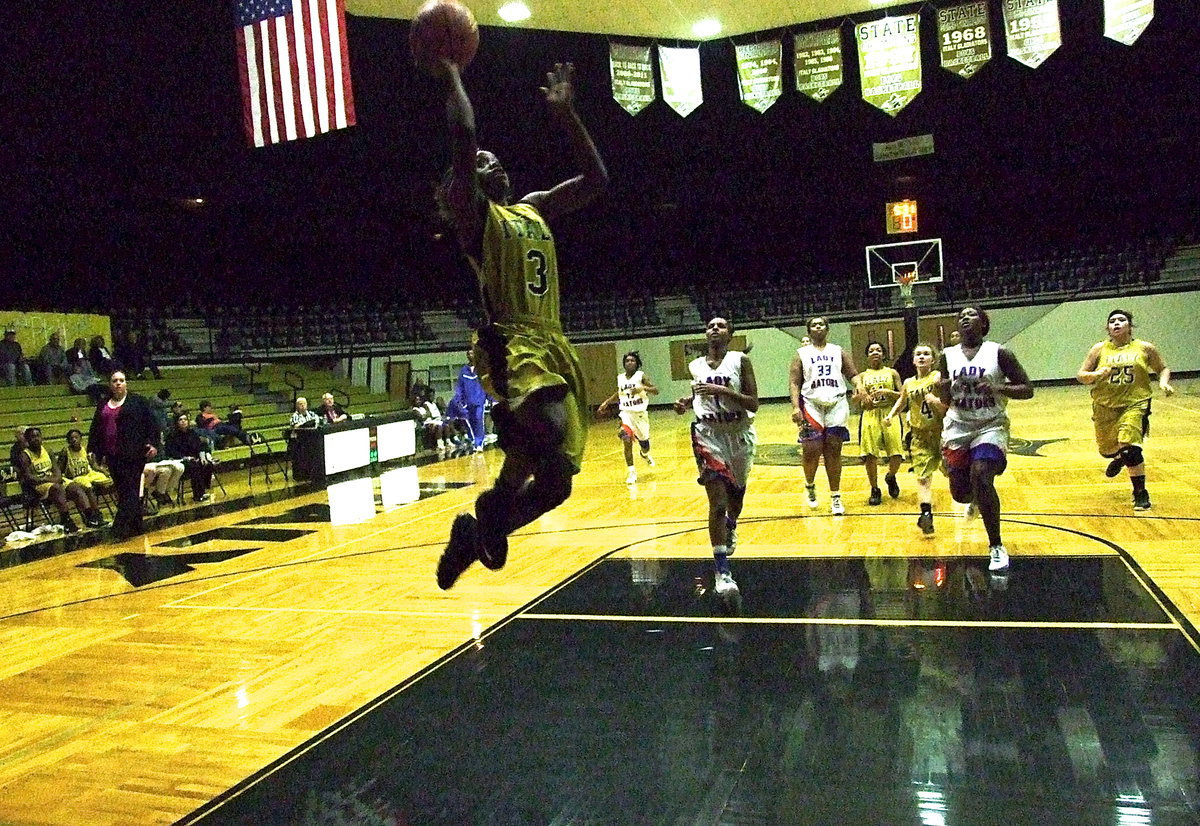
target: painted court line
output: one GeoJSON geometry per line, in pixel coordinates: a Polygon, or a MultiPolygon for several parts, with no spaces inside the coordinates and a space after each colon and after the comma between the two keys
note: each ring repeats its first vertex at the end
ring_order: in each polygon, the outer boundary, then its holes
{"type": "Polygon", "coordinates": [[[650,623],[704,624],[839,625],[881,627],[938,627],[1091,629],[1180,630],[1174,623],[1018,621],[988,620],[907,620],[851,618],[691,617],[522,613],[517,619],[564,621],[568,620],[650,623]]]}

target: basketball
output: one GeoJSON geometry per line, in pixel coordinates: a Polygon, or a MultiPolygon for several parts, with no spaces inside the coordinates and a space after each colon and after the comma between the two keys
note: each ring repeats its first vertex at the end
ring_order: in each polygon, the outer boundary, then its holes
{"type": "Polygon", "coordinates": [[[427,0],[412,19],[409,38],[411,52],[416,65],[426,71],[435,74],[441,72],[440,61],[445,58],[455,63],[461,68],[465,68],[475,56],[479,43],[478,25],[470,9],[456,0],[427,0]]]}

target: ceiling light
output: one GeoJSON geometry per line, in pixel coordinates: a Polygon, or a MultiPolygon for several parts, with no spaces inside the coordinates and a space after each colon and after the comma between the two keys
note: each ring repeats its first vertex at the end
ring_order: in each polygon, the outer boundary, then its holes
{"type": "Polygon", "coordinates": [[[722,27],[719,21],[711,18],[698,21],[693,25],[692,30],[694,35],[699,38],[707,38],[717,36],[721,31],[722,27]]]}
{"type": "Polygon", "coordinates": [[[522,2],[515,0],[502,6],[498,11],[500,18],[506,22],[512,23],[522,21],[528,19],[531,15],[530,9],[522,2]]]}

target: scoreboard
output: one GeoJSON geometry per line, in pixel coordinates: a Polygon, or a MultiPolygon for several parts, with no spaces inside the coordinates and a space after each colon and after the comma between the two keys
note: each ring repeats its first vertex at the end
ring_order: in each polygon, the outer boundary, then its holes
{"type": "Polygon", "coordinates": [[[916,233],[918,229],[918,206],[917,201],[912,199],[886,203],[886,228],[889,235],[908,233],[916,233]]]}

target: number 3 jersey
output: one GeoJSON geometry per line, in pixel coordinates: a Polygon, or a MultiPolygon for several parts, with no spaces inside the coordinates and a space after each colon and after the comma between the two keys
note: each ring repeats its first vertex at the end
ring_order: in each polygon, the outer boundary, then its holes
{"type": "Polygon", "coordinates": [[[554,238],[547,223],[532,205],[522,202],[508,206],[489,201],[482,242],[482,261],[470,258],[479,282],[484,306],[492,322],[504,324],[528,324],[560,331],[559,283],[554,238]]]}
{"type": "Polygon", "coordinates": [[[1150,373],[1145,342],[1133,338],[1127,345],[1117,346],[1110,341],[1103,342],[1098,357],[1097,368],[1110,367],[1111,371],[1108,376],[1092,384],[1091,395],[1094,404],[1114,408],[1124,408],[1151,398],[1150,373]]]}
{"type": "Polygon", "coordinates": [[[835,402],[846,395],[847,387],[842,370],[843,361],[842,348],[835,344],[826,344],[821,349],[811,344],[798,348],[797,353],[801,361],[802,375],[801,395],[805,399],[827,405],[835,402]]]}

